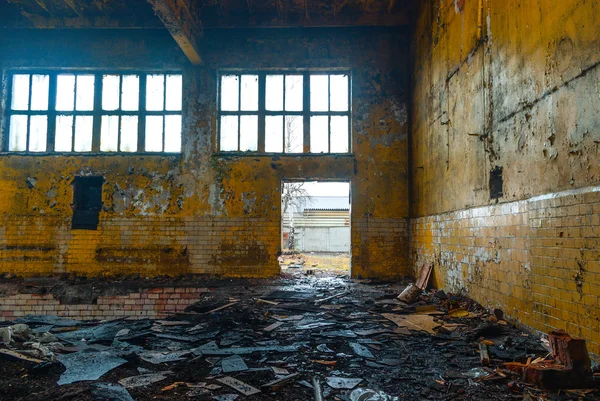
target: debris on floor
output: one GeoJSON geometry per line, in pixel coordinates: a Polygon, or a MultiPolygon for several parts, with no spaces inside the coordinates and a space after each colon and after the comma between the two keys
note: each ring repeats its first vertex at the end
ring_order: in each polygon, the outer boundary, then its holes
{"type": "Polygon", "coordinates": [[[426,266],[418,284],[419,291],[412,302],[399,301],[397,296],[407,284],[352,280],[336,276],[306,276],[301,271],[276,280],[264,280],[250,287],[247,280],[234,284],[224,281],[185,312],[157,320],[78,321],[48,316],[28,316],[16,322],[0,323],[0,400],[96,400],[119,401],[142,400],[254,400],[301,401],[318,400],[347,401],[449,400],[544,400],[597,399],[600,395],[584,341],[562,332],[551,332],[546,340],[551,355],[537,336],[523,332],[505,321],[501,310],[487,311],[468,298],[426,288],[429,272],[426,266]]]}

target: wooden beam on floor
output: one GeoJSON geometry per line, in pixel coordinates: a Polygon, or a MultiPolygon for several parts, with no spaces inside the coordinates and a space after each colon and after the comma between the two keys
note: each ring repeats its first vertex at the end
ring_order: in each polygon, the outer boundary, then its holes
{"type": "Polygon", "coordinates": [[[198,15],[193,12],[192,4],[194,0],[147,0],[152,6],[156,15],[159,17],[192,64],[197,65],[202,64],[202,59],[200,54],[198,42],[202,34],[202,25],[198,15]]]}

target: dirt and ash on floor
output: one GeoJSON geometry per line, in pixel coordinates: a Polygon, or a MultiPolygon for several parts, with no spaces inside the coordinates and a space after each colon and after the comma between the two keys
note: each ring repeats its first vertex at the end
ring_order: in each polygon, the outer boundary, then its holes
{"type": "MultiPolygon", "coordinates": [[[[431,400],[592,400],[600,398],[591,368],[580,389],[548,389],[548,383],[530,384],[531,367],[540,367],[544,373],[557,364],[556,357],[538,335],[521,331],[505,321],[501,310],[487,311],[466,297],[433,290],[420,291],[412,304],[396,299],[407,284],[348,279],[345,275],[308,271],[305,267],[268,281],[212,281],[206,284],[213,290],[183,313],[160,320],[75,321],[49,316],[29,316],[16,322],[5,322],[0,329],[0,400],[100,400],[117,401],[140,400],[273,400],[284,401],[333,400],[356,401],[431,400]]],[[[551,373],[556,388],[563,376],[551,373]]]]}

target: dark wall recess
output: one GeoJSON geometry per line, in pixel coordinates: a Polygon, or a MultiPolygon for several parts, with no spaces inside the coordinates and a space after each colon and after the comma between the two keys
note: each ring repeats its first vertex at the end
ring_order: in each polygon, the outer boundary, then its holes
{"type": "Polygon", "coordinates": [[[496,166],[490,173],[489,185],[490,191],[490,199],[498,199],[503,197],[503,167],[496,166]]]}
{"type": "Polygon", "coordinates": [[[99,215],[102,205],[102,187],[104,178],[100,176],[89,176],[85,177],[75,177],[73,185],[74,191],[72,229],[96,230],[99,222],[99,215]]]}

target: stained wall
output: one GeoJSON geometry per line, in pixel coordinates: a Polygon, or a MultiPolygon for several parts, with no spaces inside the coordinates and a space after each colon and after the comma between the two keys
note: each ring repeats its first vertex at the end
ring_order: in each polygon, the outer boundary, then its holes
{"type": "Polygon", "coordinates": [[[543,331],[560,328],[590,340],[591,351],[599,353],[600,233],[598,186],[600,175],[598,159],[600,138],[600,39],[598,35],[600,6],[597,1],[430,0],[421,2],[412,40],[411,163],[411,262],[416,270],[426,262],[435,263],[434,280],[437,286],[465,292],[487,306],[502,308],[512,320],[543,331]],[[496,200],[490,197],[490,172],[497,167],[502,167],[502,196],[496,200]]]}
{"type": "Polygon", "coordinates": [[[277,258],[280,249],[281,179],[340,180],[351,181],[352,223],[352,275],[368,277],[397,277],[408,273],[408,135],[407,90],[408,40],[405,30],[372,28],[332,29],[228,30],[206,30],[202,43],[205,65],[192,68],[166,30],[9,30],[0,36],[0,65],[4,74],[14,68],[104,68],[121,70],[176,69],[184,73],[183,148],[181,156],[167,157],[148,155],[30,155],[0,154],[0,271],[26,275],[54,274],[115,275],[125,274],[170,275],[193,273],[232,276],[269,276],[279,273],[277,258]],[[352,154],[340,156],[326,155],[293,156],[231,155],[215,152],[217,73],[220,68],[341,68],[352,68],[352,154]],[[103,175],[103,204],[98,231],[71,230],[74,177],[81,175],[103,175]]]}

